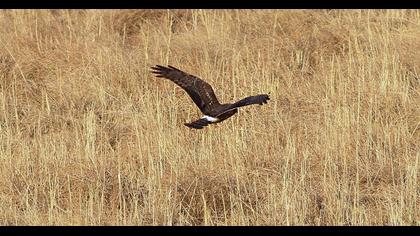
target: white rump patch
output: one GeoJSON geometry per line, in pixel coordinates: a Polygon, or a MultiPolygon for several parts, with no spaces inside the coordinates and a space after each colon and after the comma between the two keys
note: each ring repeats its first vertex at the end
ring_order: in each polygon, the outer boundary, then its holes
{"type": "Polygon", "coordinates": [[[210,122],[216,122],[220,119],[217,118],[205,115],[201,118],[203,118],[210,122]]]}

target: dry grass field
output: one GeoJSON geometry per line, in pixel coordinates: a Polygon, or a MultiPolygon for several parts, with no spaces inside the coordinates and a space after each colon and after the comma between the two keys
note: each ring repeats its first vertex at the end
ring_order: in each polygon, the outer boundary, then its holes
{"type": "Polygon", "coordinates": [[[0,225],[420,225],[420,10],[1,10],[0,19],[0,225]],[[155,78],[149,69],[156,64],[172,65],[204,79],[214,87],[219,100],[228,103],[253,94],[270,93],[271,99],[267,105],[245,107],[236,115],[220,124],[211,125],[201,130],[190,129],[182,124],[197,119],[201,114],[188,95],[172,82],[155,78]]]}

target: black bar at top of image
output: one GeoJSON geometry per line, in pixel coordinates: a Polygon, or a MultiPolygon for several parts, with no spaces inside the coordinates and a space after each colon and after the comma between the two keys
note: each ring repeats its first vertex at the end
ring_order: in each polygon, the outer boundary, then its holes
{"type": "Polygon", "coordinates": [[[110,9],[143,8],[149,8],[170,9],[175,8],[179,9],[192,8],[212,9],[216,8],[241,9],[270,9],[274,8],[325,9],[350,9],[373,8],[378,9],[401,8],[413,8],[415,9],[420,7],[420,2],[412,0],[387,1],[373,0],[342,0],[338,1],[328,0],[243,0],[168,0],[156,0],[152,1],[138,0],[120,0],[116,1],[108,0],[81,0],[63,1],[41,0],[35,1],[31,0],[9,1],[0,1],[1,8],[20,8],[63,9],[110,9]]]}

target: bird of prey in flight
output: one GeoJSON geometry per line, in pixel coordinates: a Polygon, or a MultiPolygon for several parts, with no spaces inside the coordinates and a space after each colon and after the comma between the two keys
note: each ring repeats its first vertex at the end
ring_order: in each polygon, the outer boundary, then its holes
{"type": "Polygon", "coordinates": [[[255,104],[264,105],[270,99],[267,94],[263,94],[247,97],[234,103],[220,104],[211,86],[206,82],[195,76],[182,71],[172,66],[165,67],[160,65],[152,66],[153,72],[158,77],[169,79],[186,91],[204,115],[203,117],[190,123],[185,123],[185,126],[196,129],[201,129],[209,124],[221,122],[237,113],[239,107],[255,104]]]}

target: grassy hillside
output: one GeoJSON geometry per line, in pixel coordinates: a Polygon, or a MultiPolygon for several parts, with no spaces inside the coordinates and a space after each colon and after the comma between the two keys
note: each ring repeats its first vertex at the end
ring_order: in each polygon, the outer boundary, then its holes
{"type": "Polygon", "coordinates": [[[420,225],[420,148],[420,10],[2,10],[0,14],[0,203],[0,225],[385,225],[420,225]],[[204,79],[214,87],[219,100],[228,102],[259,93],[270,93],[271,99],[267,105],[247,107],[225,122],[198,130],[189,129],[182,124],[197,119],[201,114],[186,93],[169,81],[156,79],[148,69],[155,64],[172,65],[204,79]]]}

